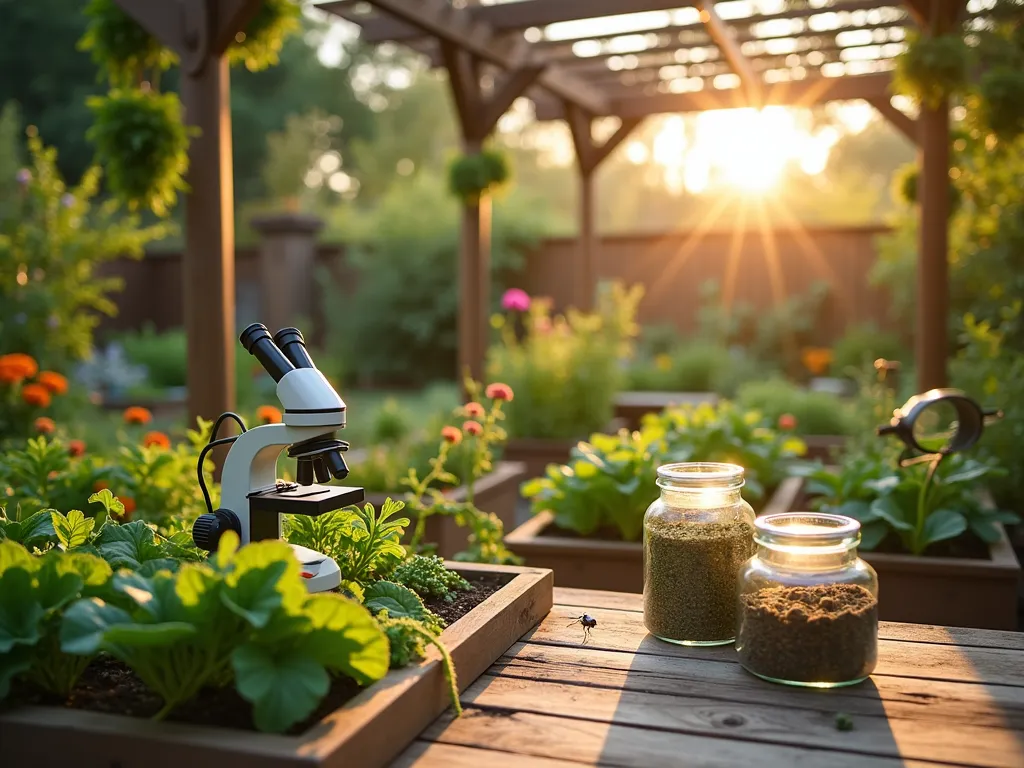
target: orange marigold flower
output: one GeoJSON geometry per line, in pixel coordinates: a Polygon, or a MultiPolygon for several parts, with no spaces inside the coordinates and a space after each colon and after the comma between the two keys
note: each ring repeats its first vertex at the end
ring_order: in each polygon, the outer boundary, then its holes
{"type": "Polygon", "coordinates": [[[21,397],[24,402],[41,408],[45,408],[49,406],[51,402],[51,396],[49,391],[40,384],[32,383],[24,386],[21,391],[21,397]]]}
{"type": "Polygon", "coordinates": [[[44,417],[39,417],[34,422],[34,428],[37,433],[47,435],[52,434],[56,427],[55,423],[52,418],[44,417]]]}
{"type": "Polygon", "coordinates": [[[86,448],[86,444],[83,440],[77,439],[73,439],[68,442],[68,452],[71,457],[79,457],[85,454],[86,448]]]}
{"type": "Polygon", "coordinates": [[[512,401],[514,394],[512,388],[506,384],[497,382],[487,386],[485,393],[488,398],[501,401],[512,401]]]}
{"type": "Polygon", "coordinates": [[[778,422],[778,426],[780,430],[787,431],[791,431],[795,429],[797,425],[797,420],[794,415],[788,413],[780,415],[778,422]]]}
{"type": "Polygon", "coordinates": [[[147,408],[133,406],[126,409],[123,414],[123,418],[126,423],[131,424],[144,425],[152,421],[152,414],[147,408]]]}
{"type": "Polygon", "coordinates": [[[447,442],[453,444],[459,444],[462,439],[462,432],[457,427],[451,426],[445,426],[441,431],[442,438],[447,442]]]}
{"type": "Polygon", "coordinates": [[[142,440],[143,447],[157,447],[167,449],[171,448],[171,442],[169,438],[165,433],[158,431],[150,431],[145,434],[142,440]]]}
{"type": "Polygon", "coordinates": [[[833,351],[827,348],[812,347],[803,349],[801,353],[801,360],[805,368],[812,374],[816,376],[820,376],[827,372],[833,360],[833,351]]]}
{"type": "Polygon", "coordinates": [[[479,422],[471,420],[463,422],[462,429],[466,434],[473,436],[480,436],[483,432],[483,427],[479,422]]]}
{"type": "Polygon", "coordinates": [[[64,376],[56,372],[47,370],[39,373],[38,382],[53,394],[58,395],[63,395],[67,393],[68,389],[68,381],[64,376]]]}
{"type": "Polygon", "coordinates": [[[17,366],[8,364],[2,362],[2,358],[0,358],[0,382],[8,384],[15,384],[23,380],[24,376],[22,370],[17,366]]]}
{"type": "Polygon", "coordinates": [[[282,412],[277,408],[270,405],[262,405],[257,410],[257,419],[263,424],[274,424],[282,422],[282,412]]]}
{"type": "Polygon", "coordinates": [[[97,480],[93,486],[93,491],[98,492],[105,489],[109,489],[109,485],[106,481],[102,480],[97,480]]]}
{"type": "Polygon", "coordinates": [[[38,365],[34,358],[29,355],[21,353],[13,353],[0,356],[0,369],[19,374],[17,380],[30,378],[36,374],[38,370],[38,365]]]}
{"type": "Polygon", "coordinates": [[[479,402],[469,402],[464,407],[464,412],[466,416],[472,419],[481,419],[485,414],[485,409],[479,402]]]}

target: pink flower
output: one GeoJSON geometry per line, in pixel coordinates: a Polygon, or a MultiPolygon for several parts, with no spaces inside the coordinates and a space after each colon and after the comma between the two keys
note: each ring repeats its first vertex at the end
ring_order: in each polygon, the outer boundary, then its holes
{"type": "Polygon", "coordinates": [[[463,410],[466,416],[472,419],[481,419],[485,414],[485,409],[479,402],[469,402],[464,406],[463,410]]]}
{"type": "Polygon", "coordinates": [[[502,307],[506,310],[511,311],[524,312],[529,309],[531,301],[529,295],[523,290],[516,288],[509,288],[504,294],[502,298],[502,307]]]}
{"type": "Polygon", "coordinates": [[[480,423],[472,420],[466,420],[462,426],[462,431],[467,434],[474,437],[481,435],[483,432],[483,428],[480,423]]]}
{"type": "Polygon", "coordinates": [[[32,175],[30,170],[26,168],[21,168],[16,174],[16,179],[19,184],[23,186],[28,184],[32,180],[32,175]]]}
{"type": "Polygon", "coordinates": [[[451,444],[456,445],[460,443],[462,439],[462,432],[457,427],[451,426],[446,426],[442,428],[441,433],[442,439],[451,444]]]}
{"type": "Polygon", "coordinates": [[[511,387],[503,383],[496,382],[488,385],[485,391],[486,396],[494,400],[505,401],[512,401],[514,392],[511,387]]]}

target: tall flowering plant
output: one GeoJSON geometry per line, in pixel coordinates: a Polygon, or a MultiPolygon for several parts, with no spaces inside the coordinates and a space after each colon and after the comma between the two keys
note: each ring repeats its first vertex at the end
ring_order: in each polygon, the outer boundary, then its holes
{"type": "Polygon", "coordinates": [[[442,428],[436,456],[429,460],[430,470],[421,477],[414,467],[402,481],[409,489],[406,495],[406,509],[415,523],[409,547],[412,551],[423,550],[427,519],[435,515],[446,515],[454,517],[458,526],[470,528],[469,550],[457,554],[455,559],[502,564],[516,562],[516,558],[503,546],[503,523],[495,514],[483,512],[476,507],[474,499],[475,481],[492,470],[494,448],[502,444],[507,436],[501,424],[505,417],[503,406],[513,400],[513,390],[504,383],[492,383],[482,390],[479,382],[467,381],[466,388],[470,401],[455,410],[453,416],[462,426],[449,425],[442,428]],[[450,470],[456,446],[461,446],[462,466],[457,469],[466,488],[465,500],[455,501],[437,484],[456,485],[460,479],[450,470]]]}

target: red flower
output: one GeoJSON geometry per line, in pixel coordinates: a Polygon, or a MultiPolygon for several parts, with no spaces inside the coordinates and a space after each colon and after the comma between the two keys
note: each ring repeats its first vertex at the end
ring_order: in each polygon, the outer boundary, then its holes
{"type": "Polygon", "coordinates": [[[119,516],[119,519],[124,522],[130,521],[134,512],[136,509],[136,501],[131,497],[118,496],[117,499],[123,504],[124,508],[123,514],[119,516]]]}
{"type": "Polygon", "coordinates": [[[485,414],[485,409],[479,402],[469,402],[464,406],[463,410],[466,416],[472,419],[481,419],[485,414]]]}
{"type": "Polygon", "coordinates": [[[787,413],[781,415],[778,420],[778,426],[780,430],[787,431],[791,431],[795,429],[797,425],[797,418],[791,414],[787,413]]]}
{"type": "Polygon", "coordinates": [[[96,492],[109,488],[109,484],[103,480],[97,480],[93,486],[93,491],[96,492]]]}
{"type": "Polygon", "coordinates": [[[474,437],[481,435],[483,432],[483,428],[481,424],[476,421],[468,420],[463,423],[462,430],[467,434],[474,437]]]}
{"type": "Polygon", "coordinates": [[[143,447],[157,447],[168,450],[171,446],[171,442],[168,436],[162,432],[158,431],[150,431],[145,434],[142,440],[143,447]]]}
{"type": "Polygon", "coordinates": [[[40,384],[53,394],[58,395],[66,394],[68,390],[68,380],[62,375],[53,371],[43,371],[39,373],[38,380],[40,384]]]}
{"type": "Polygon", "coordinates": [[[263,424],[274,424],[282,422],[282,415],[279,409],[270,405],[262,405],[257,410],[257,419],[263,424]]]}
{"type": "Polygon", "coordinates": [[[34,383],[25,385],[21,391],[21,398],[25,403],[42,408],[48,407],[51,402],[51,394],[43,385],[34,383]]]}
{"type": "Polygon", "coordinates": [[[35,431],[41,434],[48,435],[53,433],[55,429],[55,422],[51,419],[47,417],[39,417],[34,422],[34,427],[35,431]]]}
{"type": "Polygon", "coordinates": [[[152,414],[147,408],[133,406],[126,409],[123,414],[124,421],[128,424],[144,425],[152,421],[152,414]]]}
{"type": "Polygon", "coordinates": [[[71,439],[68,444],[68,452],[71,457],[79,457],[85,454],[86,449],[86,445],[84,441],[79,439],[71,439]]]}
{"type": "Polygon", "coordinates": [[[457,427],[451,426],[444,426],[441,431],[441,435],[442,439],[451,444],[456,445],[460,443],[462,439],[462,432],[457,427]]]}
{"type": "Polygon", "coordinates": [[[488,385],[485,391],[486,396],[494,400],[505,401],[512,401],[514,396],[513,390],[506,384],[497,382],[488,385]]]}
{"type": "Polygon", "coordinates": [[[0,381],[7,383],[15,383],[35,375],[38,370],[38,365],[34,358],[26,354],[20,353],[11,353],[0,357],[0,381]]]}

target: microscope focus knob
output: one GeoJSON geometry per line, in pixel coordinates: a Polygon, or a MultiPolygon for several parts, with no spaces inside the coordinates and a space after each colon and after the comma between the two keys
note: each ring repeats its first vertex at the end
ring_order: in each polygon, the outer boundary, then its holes
{"type": "Polygon", "coordinates": [[[240,521],[236,514],[230,510],[224,509],[218,509],[213,513],[202,514],[195,521],[193,525],[192,534],[195,545],[201,549],[212,552],[217,550],[220,539],[224,532],[232,530],[241,535],[241,526],[240,521]]]}

